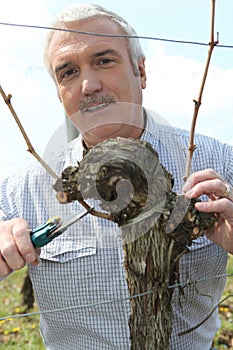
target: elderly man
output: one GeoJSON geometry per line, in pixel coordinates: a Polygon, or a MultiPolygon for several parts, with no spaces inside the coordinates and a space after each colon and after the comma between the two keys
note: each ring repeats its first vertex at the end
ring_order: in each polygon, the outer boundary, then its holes
{"type": "MultiPolygon", "coordinates": [[[[7,179],[1,184],[0,204],[2,220],[0,224],[0,273],[2,277],[28,264],[38,304],[41,311],[69,308],[58,313],[50,312],[41,315],[41,332],[45,346],[48,350],[101,349],[131,349],[128,325],[129,311],[128,291],[123,266],[123,253],[119,230],[115,224],[88,215],[39,251],[34,249],[30,239],[30,227],[36,226],[55,213],[66,214],[82,210],[80,204],[76,202],[63,206],[57,203],[51,188],[51,179],[37,164],[23,172],[7,179]],[[76,306],[94,304],[95,306],[79,310],[76,306]],[[118,303],[100,303],[103,301],[121,299],[118,303]]],[[[119,137],[146,140],[157,150],[161,162],[174,177],[174,189],[179,193],[182,189],[182,179],[188,142],[188,133],[156,122],[148,111],[142,107],[142,91],[146,86],[145,57],[137,39],[132,38],[136,33],[125,20],[114,13],[96,5],[83,5],[77,4],[61,13],[51,25],[65,30],[52,30],[48,35],[45,50],[45,63],[56,85],[59,98],[67,114],[80,131],[80,137],[72,142],[63,153],[53,157],[53,167],[59,174],[66,167],[82,159],[83,151],[107,139],[119,137]]],[[[217,311],[212,314],[203,326],[186,335],[178,336],[179,331],[189,328],[203,320],[218,302],[226,281],[217,277],[226,271],[227,252],[233,253],[233,194],[230,187],[233,183],[233,156],[232,147],[198,134],[196,140],[197,148],[193,161],[193,173],[186,182],[183,191],[188,199],[206,194],[210,200],[196,204],[197,210],[216,213],[219,221],[207,235],[196,240],[191,249],[180,261],[180,275],[183,282],[190,280],[198,281],[196,286],[188,285],[184,290],[184,297],[180,298],[177,291],[173,293],[173,330],[170,342],[172,349],[208,350],[219,325],[217,311]]]]}

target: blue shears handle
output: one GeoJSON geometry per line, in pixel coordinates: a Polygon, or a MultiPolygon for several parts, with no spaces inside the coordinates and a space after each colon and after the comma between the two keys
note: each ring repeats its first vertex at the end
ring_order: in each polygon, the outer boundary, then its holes
{"type": "Polygon", "coordinates": [[[93,210],[93,208],[90,208],[90,209],[80,213],[72,215],[63,220],[58,216],[55,216],[50,218],[43,224],[31,230],[31,240],[35,248],[36,247],[42,247],[52,241],[53,239],[61,234],[70,226],[81,219],[93,210]]]}
{"type": "Polygon", "coordinates": [[[62,220],[59,216],[54,216],[46,221],[45,223],[31,230],[31,240],[35,248],[36,247],[41,247],[47,244],[52,241],[55,237],[62,233],[58,229],[61,224],[62,220]],[[50,234],[57,230],[57,234],[58,235],[51,235],[50,234]]]}

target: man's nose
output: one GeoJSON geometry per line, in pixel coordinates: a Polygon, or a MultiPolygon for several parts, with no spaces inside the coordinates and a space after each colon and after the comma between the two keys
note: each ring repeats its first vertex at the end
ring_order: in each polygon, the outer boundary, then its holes
{"type": "Polygon", "coordinates": [[[86,74],[83,76],[82,85],[82,94],[85,95],[91,95],[102,90],[103,86],[102,82],[99,78],[98,75],[92,74],[88,73],[90,74],[86,74]]]}

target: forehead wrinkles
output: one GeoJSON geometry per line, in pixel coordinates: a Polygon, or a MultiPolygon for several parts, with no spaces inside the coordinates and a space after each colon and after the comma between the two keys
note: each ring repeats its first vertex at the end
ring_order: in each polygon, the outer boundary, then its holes
{"type": "MultiPolygon", "coordinates": [[[[56,38],[55,34],[53,38],[50,45],[50,49],[52,52],[54,48],[59,49],[63,47],[75,47],[79,48],[91,46],[96,45],[121,45],[124,43],[128,43],[126,38],[122,38],[107,36],[103,36],[85,34],[73,33],[69,33],[63,32],[62,35],[58,35],[56,38]]],[[[111,35],[110,32],[109,35],[111,35]]]]}
{"type": "Polygon", "coordinates": [[[125,38],[115,38],[110,35],[119,34],[124,35],[125,33],[119,25],[115,22],[103,16],[99,17],[95,17],[89,18],[68,23],[64,23],[59,27],[69,30],[74,30],[92,33],[99,33],[105,34],[109,33],[110,37],[104,37],[86,34],[68,32],[56,31],[51,39],[50,47],[55,46],[67,45],[69,43],[75,44],[79,43],[84,43],[90,41],[94,42],[101,41],[110,43],[114,41],[118,41],[118,40],[122,43],[123,40],[128,40],[125,38]]]}
{"type": "Polygon", "coordinates": [[[79,34],[73,33],[62,32],[58,32],[56,33],[55,33],[51,41],[50,45],[49,54],[54,54],[52,53],[60,51],[58,52],[67,51],[70,47],[71,49],[75,47],[78,48],[82,46],[83,40],[81,39],[79,34]]]}
{"type": "Polygon", "coordinates": [[[105,37],[99,37],[76,34],[70,36],[63,36],[54,42],[54,43],[51,47],[50,55],[51,61],[53,67],[61,61],[74,58],[77,62],[80,56],[93,57],[99,52],[104,52],[105,49],[110,51],[121,52],[121,56],[124,51],[122,52],[123,47],[125,46],[125,54],[127,51],[127,44],[124,38],[114,38],[110,42],[109,39],[105,37]],[[124,42],[121,41],[124,40],[124,42]]]}
{"type": "MultiPolygon", "coordinates": [[[[77,56],[79,50],[83,49],[87,46],[93,47],[94,45],[98,50],[98,42],[100,48],[102,44],[106,46],[106,47],[116,49],[117,45],[121,52],[124,46],[129,57],[130,57],[129,49],[128,44],[128,39],[124,38],[104,37],[99,36],[68,32],[60,31],[55,31],[54,35],[52,36],[48,50],[48,61],[50,61],[50,65],[52,70],[57,61],[63,53],[65,59],[66,54],[69,55],[75,54],[75,52],[77,56]]],[[[96,18],[81,20],[75,22],[65,23],[61,24],[60,28],[75,30],[80,31],[84,31],[96,33],[110,34],[125,34],[121,27],[117,24],[108,18],[102,17],[96,18]]]]}

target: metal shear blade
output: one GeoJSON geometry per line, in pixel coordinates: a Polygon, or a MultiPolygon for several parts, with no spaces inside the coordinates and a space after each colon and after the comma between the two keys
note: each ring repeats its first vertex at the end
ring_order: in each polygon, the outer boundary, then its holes
{"type": "Polygon", "coordinates": [[[64,232],[65,230],[73,224],[81,219],[88,214],[94,209],[92,208],[89,209],[84,212],[77,214],[72,215],[66,218],[59,223],[56,230],[53,231],[46,236],[51,239],[52,239],[64,232]]]}
{"type": "Polygon", "coordinates": [[[81,213],[72,215],[63,220],[58,216],[55,216],[50,218],[43,224],[35,228],[31,231],[31,240],[35,248],[36,247],[41,247],[47,244],[53,240],[56,237],[60,235],[70,226],[82,218],[93,210],[93,208],[89,208],[91,209],[85,211],[81,213]]]}

